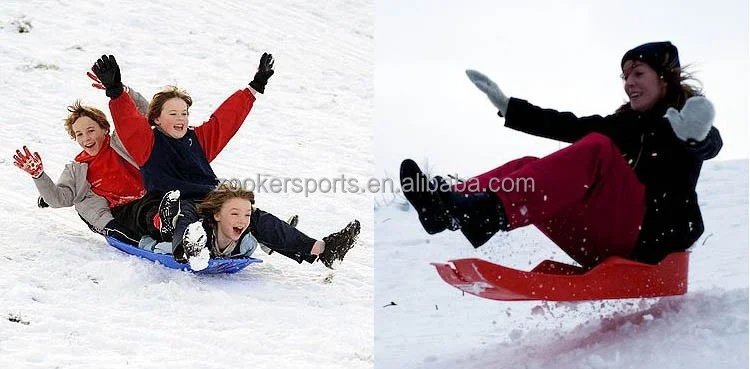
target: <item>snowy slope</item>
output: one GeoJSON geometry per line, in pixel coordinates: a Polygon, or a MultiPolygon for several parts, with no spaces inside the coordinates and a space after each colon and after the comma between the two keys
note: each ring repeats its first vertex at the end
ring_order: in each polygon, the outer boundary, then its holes
{"type": "Polygon", "coordinates": [[[114,250],[86,228],[72,209],[36,209],[37,194],[30,177],[12,165],[12,152],[25,143],[41,154],[47,171],[54,179],[81,148],[67,137],[62,125],[67,106],[77,98],[106,110],[107,98],[92,86],[84,74],[102,53],[113,53],[121,65],[123,81],[149,97],[167,84],[176,84],[192,92],[191,124],[200,124],[225,98],[251,81],[263,51],[274,53],[276,72],[239,132],[213,164],[219,178],[254,178],[258,174],[277,177],[334,178],[343,174],[363,181],[372,171],[372,69],[374,10],[370,1],[247,1],[137,2],[63,1],[3,1],[0,5],[0,125],[0,221],[0,368],[245,368],[369,368],[373,366],[373,240],[371,195],[363,193],[257,194],[258,206],[279,216],[300,215],[300,229],[319,239],[358,218],[363,226],[360,242],[334,273],[319,264],[301,266],[279,255],[255,254],[266,261],[235,275],[206,277],[169,270],[114,250]]]}
{"type": "Polygon", "coordinates": [[[525,228],[497,236],[486,245],[475,251],[459,232],[429,236],[423,231],[413,209],[396,204],[379,208],[374,217],[378,246],[375,265],[378,271],[388,268],[388,273],[378,273],[375,294],[376,337],[375,348],[378,366],[390,368],[533,368],[567,369],[590,368],[686,369],[691,368],[747,368],[748,359],[748,160],[706,162],[697,188],[707,230],[691,254],[688,294],[676,297],[580,303],[500,302],[467,295],[443,282],[429,263],[464,257],[478,257],[527,270],[546,257],[570,263],[569,258],[561,252],[536,229],[525,228]]]}

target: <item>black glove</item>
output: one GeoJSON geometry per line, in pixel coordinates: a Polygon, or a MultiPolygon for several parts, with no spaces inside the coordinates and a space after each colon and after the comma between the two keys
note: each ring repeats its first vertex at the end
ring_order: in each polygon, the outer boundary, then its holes
{"type": "Polygon", "coordinates": [[[45,208],[49,207],[49,206],[41,196],[38,197],[37,206],[40,208],[45,208]]]}
{"type": "Polygon", "coordinates": [[[119,67],[113,55],[102,55],[101,59],[98,59],[92,68],[92,70],[99,79],[106,90],[106,95],[112,99],[119,97],[123,92],[123,85],[121,81],[121,76],[119,67]]]}
{"type": "Polygon", "coordinates": [[[272,54],[264,53],[260,60],[259,66],[253,80],[249,84],[253,89],[262,94],[264,93],[264,90],[269,78],[274,74],[273,66],[274,60],[272,54]]]}

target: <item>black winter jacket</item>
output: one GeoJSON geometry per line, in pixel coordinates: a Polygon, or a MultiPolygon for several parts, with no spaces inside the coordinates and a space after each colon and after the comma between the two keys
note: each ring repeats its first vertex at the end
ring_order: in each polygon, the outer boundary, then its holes
{"type": "Polygon", "coordinates": [[[572,113],[540,108],[520,99],[511,98],[507,111],[505,126],[510,128],[541,137],[572,143],[593,132],[604,134],[612,140],[646,189],[646,211],[633,258],[645,262],[656,263],[670,252],[688,249],[703,234],[704,226],[695,190],[703,161],[717,156],[723,144],[718,129],[712,127],[705,141],[687,143],[676,137],[668,121],[664,116],[668,106],[659,105],[644,113],[632,111],[618,113],[604,117],[598,115],[578,118],[572,113]]]}
{"type": "Polygon", "coordinates": [[[141,170],[146,188],[148,192],[163,193],[176,189],[181,190],[181,199],[199,199],[204,197],[211,191],[216,188],[219,182],[210,165],[195,133],[194,129],[189,129],[185,136],[179,139],[171,138],[157,129],[153,130],[154,141],[153,148],[147,161],[142,165],[141,170]]]}

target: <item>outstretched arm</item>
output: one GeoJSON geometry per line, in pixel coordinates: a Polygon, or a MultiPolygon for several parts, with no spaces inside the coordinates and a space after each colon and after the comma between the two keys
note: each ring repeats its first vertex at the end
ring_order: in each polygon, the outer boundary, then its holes
{"type": "Polygon", "coordinates": [[[537,136],[570,143],[577,141],[592,132],[597,132],[611,137],[611,130],[618,126],[610,121],[612,116],[604,117],[598,115],[579,117],[570,112],[562,112],[552,109],[543,109],[520,99],[510,98],[505,124],[506,127],[537,136]]]}
{"type": "Polygon", "coordinates": [[[715,114],[715,110],[712,103],[705,96],[696,96],[688,98],[680,112],[673,108],[668,109],[665,116],[669,122],[676,137],[686,144],[688,152],[700,159],[707,160],[714,158],[722,148],[723,144],[719,131],[713,125],[715,114]]]}
{"type": "Polygon", "coordinates": [[[49,176],[44,172],[38,177],[34,179],[34,183],[40,195],[49,206],[53,208],[70,207],[83,199],[90,190],[90,186],[85,177],[86,174],[84,170],[78,170],[82,167],[75,167],[75,164],[68,164],[63,171],[58,179],[57,183],[53,182],[49,176]]]}
{"type": "Polygon", "coordinates": [[[717,156],[723,146],[723,142],[720,135],[719,130],[715,127],[711,127],[706,137],[703,141],[689,141],[686,143],[688,151],[697,157],[703,160],[708,160],[717,156]]]}
{"type": "Polygon", "coordinates": [[[229,141],[236,133],[244,122],[253,105],[255,98],[248,88],[236,92],[220,105],[207,122],[195,128],[195,133],[208,162],[211,162],[223,149],[229,141]]]}
{"type": "Polygon", "coordinates": [[[142,167],[149,158],[154,144],[154,135],[147,118],[140,114],[134,102],[128,94],[121,94],[118,98],[110,100],[109,106],[117,135],[125,148],[135,161],[138,167],[142,167]]]}
{"type": "Polygon", "coordinates": [[[491,102],[498,110],[498,114],[501,116],[505,116],[507,112],[509,102],[509,98],[501,91],[495,82],[483,74],[475,70],[466,70],[466,73],[469,78],[475,85],[478,89],[485,93],[491,102]]]}
{"type": "Polygon", "coordinates": [[[608,129],[612,125],[606,125],[606,118],[597,115],[580,118],[569,112],[561,112],[551,109],[543,109],[533,105],[524,100],[507,97],[490,78],[475,70],[467,70],[466,74],[476,87],[486,94],[490,101],[498,110],[498,115],[506,118],[505,126],[517,130],[533,135],[566,142],[573,142],[592,132],[599,132],[606,135],[608,129]]]}
{"type": "Polygon", "coordinates": [[[53,208],[70,207],[83,198],[86,192],[91,189],[85,177],[85,171],[82,173],[77,173],[77,168],[70,164],[67,164],[56,185],[44,171],[42,160],[40,156],[37,152],[31,153],[27,146],[23,146],[23,151],[17,149],[14,158],[14,164],[21,169],[28,173],[32,177],[41,197],[38,201],[38,206],[43,207],[42,203],[53,208]]]}
{"type": "Polygon", "coordinates": [[[255,101],[255,96],[252,91],[263,93],[268,80],[274,73],[273,66],[274,60],[271,54],[264,53],[260,60],[259,66],[253,80],[246,89],[236,92],[225,101],[212,115],[209,120],[195,128],[196,135],[206,157],[209,162],[216,158],[230,140],[236,133],[244,122],[255,101]]]}
{"type": "Polygon", "coordinates": [[[96,194],[91,190],[90,186],[85,178],[78,178],[78,176],[85,176],[85,172],[76,170],[72,164],[67,165],[56,185],[46,174],[34,180],[36,187],[41,195],[39,199],[41,208],[41,202],[53,208],[57,208],[74,206],[76,211],[83,220],[88,224],[99,229],[103,229],[113,218],[106,199],[96,194]]]}
{"type": "Polygon", "coordinates": [[[81,189],[76,188],[74,179],[71,172],[66,169],[61,175],[56,185],[45,172],[39,177],[34,179],[34,183],[38,191],[45,203],[47,203],[50,207],[55,208],[69,207],[74,205],[74,200],[81,189]]]}
{"type": "Polygon", "coordinates": [[[109,105],[116,132],[125,148],[135,161],[138,167],[143,166],[150,156],[154,142],[153,132],[146,117],[139,112],[133,100],[128,94],[123,94],[123,86],[121,82],[120,69],[114,57],[104,55],[93,65],[92,70],[105,88],[107,96],[111,98],[109,105]]]}

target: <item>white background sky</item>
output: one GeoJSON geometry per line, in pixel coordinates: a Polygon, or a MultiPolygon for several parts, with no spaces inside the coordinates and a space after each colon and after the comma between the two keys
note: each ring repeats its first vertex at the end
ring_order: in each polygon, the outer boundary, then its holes
{"type": "Polygon", "coordinates": [[[521,1],[412,1],[378,0],[376,4],[375,125],[376,174],[397,177],[400,160],[410,157],[421,163],[427,158],[437,171],[467,177],[523,155],[543,156],[562,147],[560,143],[523,134],[503,127],[504,122],[484,95],[473,86],[463,72],[468,68],[476,69],[491,77],[507,95],[522,98],[542,107],[571,111],[579,115],[610,114],[627,99],[622,88],[619,63],[625,51],[645,42],[671,40],[678,48],[682,65],[691,64],[717,110],[715,125],[720,129],[725,145],[718,159],[748,158],[748,2],[744,0],[722,0],[710,1],[678,0],[659,1],[637,0],[610,2],[574,0],[564,2],[543,0],[521,1]]]}

